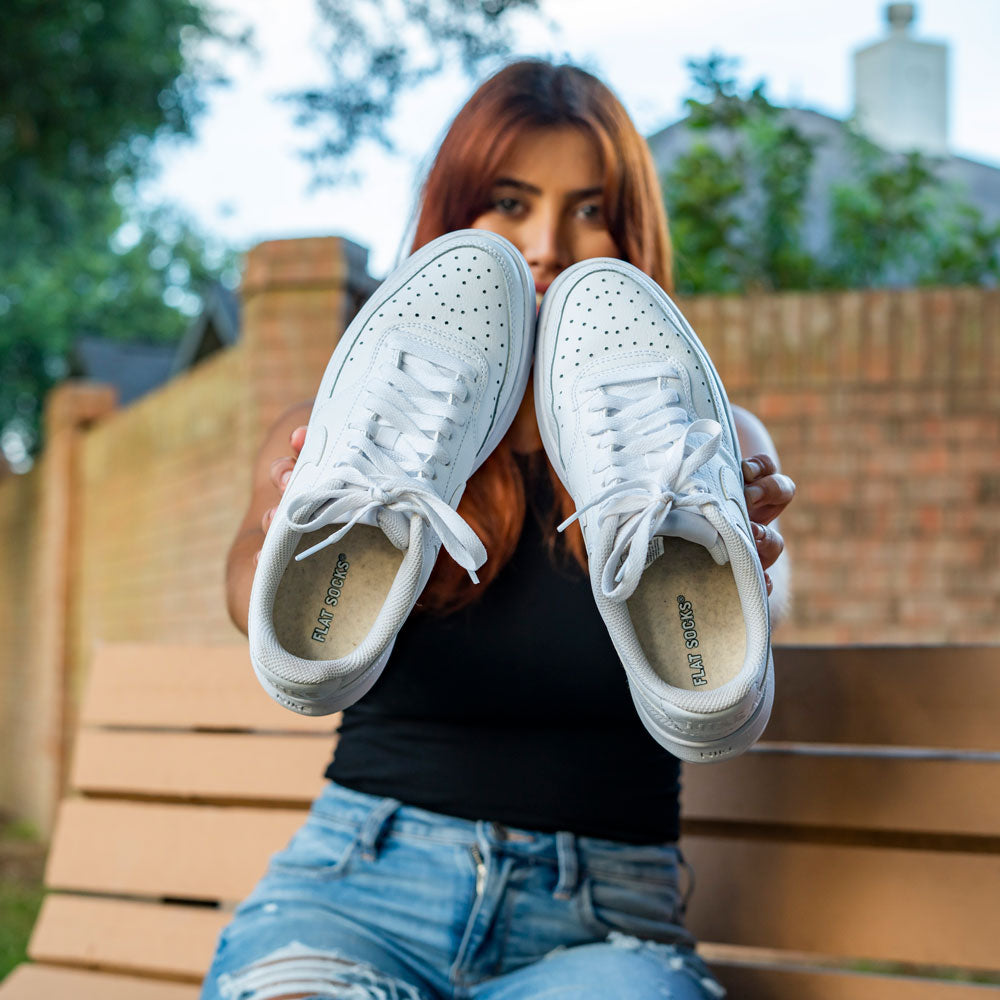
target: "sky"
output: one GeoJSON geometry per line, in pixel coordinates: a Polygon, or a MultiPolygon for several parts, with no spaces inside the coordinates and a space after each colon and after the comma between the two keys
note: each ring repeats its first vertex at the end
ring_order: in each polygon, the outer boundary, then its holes
{"type": "MultiPolygon", "coordinates": [[[[455,71],[406,96],[391,129],[397,153],[366,147],[352,162],[362,178],[356,183],[315,190],[311,168],[302,156],[313,136],[294,125],[294,108],[279,95],[326,81],[315,0],[215,0],[232,26],[249,25],[254,29],[256,54],[227,52],[219,58],[231,84],[207,92],[208,111],[197,122],[193,141],[160,143],[157,152],[158,174],[140,192],[146,204],[169,201],[183,209],[204,232],[242,250],[268,238],[341,234],[371,249],[370,272],[382,276],[398,261],[423,169],[448,123],[475,85],[455,71]]],[[[618,95],[646,135],[680,118],[690,88],[686,60],[716,51],[741,59],[739,78],[747,84],[765,78],[770,99],[846,118],[852,110],[851,51],[885,36],[884,2],[873,0],[756,0],[541,0],[545,19],[520,18],[516,25],[516,54],[564,57],[597,73],[618,95]]],[[[919,38],[950,44],[950,145],[956,154],[1000,166],[1000,73],[995,49],[1000,35],[1000,0],[919,0],[913,32],[919,38]]]]}

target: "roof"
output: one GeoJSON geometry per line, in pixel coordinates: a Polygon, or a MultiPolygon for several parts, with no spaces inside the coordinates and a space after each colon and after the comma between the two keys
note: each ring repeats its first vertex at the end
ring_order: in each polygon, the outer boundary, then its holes
{"type": "Polygon", "coordinates": [[[71,374],[84,377],[112,385],[117,389],[119,405],[126,405],[165,383],[169,379],[176,349],[174,345],[114,341],[94,336],[80,336],[74,343],[71,362],[71,374]]]}

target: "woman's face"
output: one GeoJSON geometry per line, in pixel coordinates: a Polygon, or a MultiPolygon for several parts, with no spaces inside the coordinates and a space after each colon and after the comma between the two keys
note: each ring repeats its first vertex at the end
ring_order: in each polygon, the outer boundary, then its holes
{"type": "Polygon", "coordinates": [[[586,133],[571,127],[537,129],[524,133],[501,164],[491,194],[491,207],[472,222],[471,228],[491,231],[507,238],[521,251],[530,267],[540,297],[557,275],[575,262],[595,257],[620,257],[620,252],[608,229],[602,205],[604,176],[595,142],[586,133]]]}

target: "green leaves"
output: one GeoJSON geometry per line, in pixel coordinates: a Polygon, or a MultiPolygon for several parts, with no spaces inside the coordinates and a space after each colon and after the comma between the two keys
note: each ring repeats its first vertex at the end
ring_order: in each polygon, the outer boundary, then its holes
{"type": "Polygon", "coordinates": [[[662,179],[676,252],[678,290],[685,293],[868,287],[890,284],[996,283],[1000,276],[1000,226],[988,226],[963,192],[944,183],[934,162],[916,153],[905,156],[887,154],[845,125],[838,157],[843,161],[840,181],[824,185],[813,176],[817,161],[824,152],[819,139],[804,133],[786,111],[769,102],[762,82],[741,94],[732,70],[737,61],[716,54],[689,63],[696,95],[687,100],[687,127],[699,137],[662,179]],[[821,246],[806,241],[808,219],[826,237],[821,246]]]}
{"type": "Polygon", "coordinates": [[[325,31],[324,45],[331,77],[325,86],[287,95],[299,108],[297,122],[319,134],[319,141],[307,155],[315,168],[316,183],[331,183],[344,177],[344,160],[367,140],[390,150],[394,146],[387,130],[401,94],[413,89],[446,66],[459,65],[469,76],[479,71],[484,64],[509,54],[511,45],[510,14],[519,11],[537,12],[541,0],[317,0],[325,31]]]}
{"type": "Polygon", "coordinates": [[[198,284],[219,274],[232,262],[168,209],[142,213],[133,207],[135,182],[148,168],[151,142],[160,135],[188,135],[201,105],[201,89],[218,75],[196,52],[207,38],[238,45],[243,42],[212,25],[200,4],[189,0],[67,0],[59,4],[40,4],[35,0],[6,0],[0,38],[0,445],[9,456],[38,449],[41,402],[48,388],[67,373],[70,349],[77,335],[92,334],[119,339],[176,341],[197,305],[198,284]],[[123,242],[119,234],[132,230],[133,238],[123,242]]]}
{"type": "Polygon", "coordinates": [[[851,179],[832,186],[830,211],[832,240],[829,281],[839,287],[860,287],[905,281],[916,285],[993,283],[1000,277],[1000,226],[989,226],[961,192],[942,181],[928,160],[915,152],[901,158],[887,154],[856,133],[850,133],[851,179]]]}

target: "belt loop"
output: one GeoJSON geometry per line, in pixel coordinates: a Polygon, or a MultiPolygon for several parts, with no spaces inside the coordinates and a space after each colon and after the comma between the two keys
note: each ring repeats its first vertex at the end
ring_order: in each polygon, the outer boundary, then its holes
{"type": "Polygon", "coordinates": [[[358,836],[358,842],[364,859],[368,861],[375,860],[379,841],[389,821],[401,805],[400,801],[390,798],[385,798],[372,810],[365,820],[358,836]]]}
{"type": "Polygon", "coordinates": [[[554,898],[565,900],[570,898],[578,886],[579,866],[576,838],[573,834],[565,831],[561,831],[556,834],[556,845],[559,873],[558,881],[553,894],[554,898]]]}

